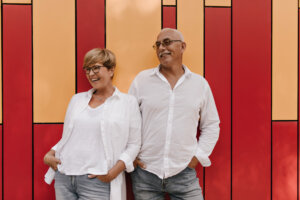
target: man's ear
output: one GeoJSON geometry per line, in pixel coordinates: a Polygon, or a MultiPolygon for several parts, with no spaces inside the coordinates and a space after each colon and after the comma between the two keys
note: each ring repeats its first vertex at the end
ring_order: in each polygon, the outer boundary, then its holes
{"type": "Polygon", "coordinates": [[[186,44],[187,43],[183,42],[182,41],[181,46],[182,54],[186,49],[186,44]]]}

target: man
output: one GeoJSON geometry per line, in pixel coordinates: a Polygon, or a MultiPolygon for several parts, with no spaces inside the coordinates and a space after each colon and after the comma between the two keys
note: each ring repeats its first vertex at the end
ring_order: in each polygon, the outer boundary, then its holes
{"type": "Polygon", "coordinates": [[[199,200],[203,199],[201,190],[195,170],[196,165],[200,162],[202,166],[206,167],[211,165],[209,157],[218,139],[219,133],[219,118],[211,90],[206,80],[201,76],[191,72],[187,67],[182,64],[182,59],[186,46],[182,34],[176,29],[165,28],[158,34],[154,48],[160,63],[158,67],[140,72],[132,83],[129,93],[137,97],[142,115],[142,146],[138,158],[135,162],[138,166],[131,175],[132,179],[134,196],[136,200],[157,200],[164,199],[165,193],[168,193],[171,199],[199,200]],[[199,120],[200,124],[201,135],[198,142],[196,137],[199,120]]]}

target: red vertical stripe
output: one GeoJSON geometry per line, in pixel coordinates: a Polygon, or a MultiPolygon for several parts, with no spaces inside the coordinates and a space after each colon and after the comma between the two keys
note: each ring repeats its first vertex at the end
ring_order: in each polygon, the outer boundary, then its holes
{"type": "Polygon", "coordinates": [[[92,49],[97,47],[104,48],[105,46],[105,0],[77,0],[77,92],[81,92],[86,91],[91,88],[91,87],[87,80],[82,68],[83,64],[83,58],[86,52],[92,49]]]}
{"type": "Polygon", "coordinates": [[[205,8],[205,76],[209,83],[213,92],[218,110],[221,123],[220,124],[220,137],[211,157],[212,166],[205,169],[205,196],[207,200],[214,199],[230,200],[231,178],[231,100],[231,8],[205,8]]]}
{"type": "Polygon", "coordinates": [[[233,150],[232,159],[232,179],[233,189],[232,199],[255,200],[269,200],[271,195],[271,95],[271,0],[232,0],[232,23],[233,29],[232,54],[232,99],[233,103],[232,114],[232,131],[233,137],[232,146],[233,150]]]}
{"type": "Polygon", "coordinates": [[[299,200],[300,187],[299,178],[300,168],[299,161],[300,157],[299,159],[300,152],[299,152],[300,150],[299,146],[300,144],[300,140],[299,142],[300,138],[299,136],[300,134],[300,129],[299,125],[300,126],[299,122],[300,118],[300,66],[299,68],[300,59],[299,61],[300,55],[300,48],[299,50],[300,44],[300,37],[299,39],[300,32],[300,28],[299,24],[300,20],[300,14],[299,16],[300,10],[299,8],[298,11],[298,117],[297,115],[298,119],[298,140],[299,138],[298,143],[298,175],[297,173],[298,179],[298,198],[299,200]]]}
{"type": "Polygon", "coordinates": [[[32,199],[32,40],[31,5],[3,5],[3,103],[4,147],[4,176],[4,199],[22,199],[27,200],[32,199]]]}
{"type": "Polygon", "coordinates": [[[297,122],[273,122],[272,128],[273,134],[273,154],[272,163],[273,169],[272,174],[273,178],[272,191],[273,200],[280,200],[284,199],[295,200],[297,199],[297,122]]]}
{"type": "Polygon", "coordinates": [[[2,200],[2,192],[3,194],[2,187],[2,178],[3,180],[2,171],[2,166],[3,162],[2,153],[2,144],[3,146],[2,139],[2,125],[0,125],[0,146],[1,144],[0,149],[0,171],[1,169],[0,174],[0,181],[1,179],[0,186],[0,200],[2,200]]]}
{"type": "Polygon", "coordinates": [[[176,7],[174,6],[171,7],[167,6],[163,6],[163,28],[175,28],[175,30],[177,26],[176,25],[176,7]]]}
{"type": "Polygon", "coordinates": [[[44,182],[44,176],[48,168],[43,162],[43,158],[46,153],[58,142],[62,135],[63,125],[61,124],[35,124],[34,127],[34,170],[35,168],[34,175],[34,199],[40,200],[51,200],[55,199],[55,195],[53,183],[50,186],[44,182]]]}

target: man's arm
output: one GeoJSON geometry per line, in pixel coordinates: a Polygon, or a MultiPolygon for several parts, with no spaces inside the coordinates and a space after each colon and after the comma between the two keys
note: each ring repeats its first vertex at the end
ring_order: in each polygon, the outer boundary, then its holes
{"type": "Polygon", "coordinates": [[[200,109],[200,125],[199,129],[201,130],[201,134],[199,138],[198,145],[195,155],[195,156],[201,164],[202,166],[206,167],[211,165],[211,163],[209,157],[212,152],[217,141],[219,137],[219,130],[220,132],[219,124],[220,122],[217,110],[213,96],[213,95],[209,86],[207,82],[206,87],[204,91],[204,101],[201,108],[200,109]]]}

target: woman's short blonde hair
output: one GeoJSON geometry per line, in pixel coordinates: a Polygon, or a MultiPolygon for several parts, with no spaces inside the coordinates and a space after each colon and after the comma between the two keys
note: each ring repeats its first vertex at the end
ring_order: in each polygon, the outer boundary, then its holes
{"type": "Polygon", "coordinates": [[[113,52],[107,49],[94,48],[86,53],[84,57],[84,59],[83,68],[87,68],[94,64],[99,63],[103,64],[103,66],[109,69],[111,69],[115,67],[116,65],[116,60],[115,56],[113,52]]]}

